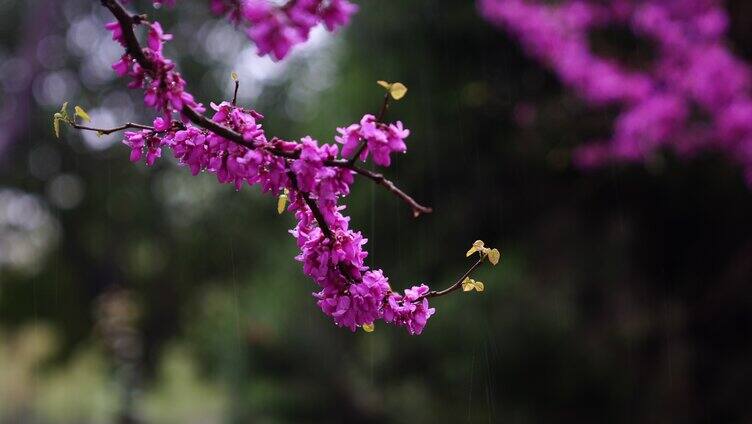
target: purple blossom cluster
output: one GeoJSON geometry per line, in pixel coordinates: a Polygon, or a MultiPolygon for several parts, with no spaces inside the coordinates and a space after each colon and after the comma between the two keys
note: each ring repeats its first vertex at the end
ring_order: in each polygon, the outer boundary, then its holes
{"type": "Polygon", "coordinates": [[[396,293],[391,293],[388,298],[388,308],[386,308],[383,317],[385,322],[400,326],[406,327],[411,335],[420,334],[428,319],[435,313],[435,309],[429,307],[428,300],[424,297],[429,291],[429,287],[424,284],[404,290],[404,296],[396,293]]]}
{"type": "MultiPolygon", "coordinates": [[[[175,68],[175,64],[163,56],[163,43],[171,39],[173,35],[164,33],[159,22],[143,23],[148,26],[147,46],[140,51],[151,65],[151,69],[144,69],[130,53],[123,54],[120,60],[116,62],[112,66],[118,76],[129,76],[132,80],[128,86],[132,88],[140,88],[145,91],[144,102],[148,107],[154,108],[162,112],[164,117],[169,120],[173,113],[181,111],[184,106],[188,106],[201,113],[205,110],[203,106],[195,101],[193,96],[185,90],[186,82],[175,68]]],[[[118,22],[107,23],[106,28],[112,32],[112,38],[125,47],[126,45],[123,32],[118,22]]]]}
{"type": "Polygon", "coordinates": [[[212,0],[211,9],[215,14],[228,16],[230,20],[237,24],[245,24],[248,37],[257,45],[259,55],[270,54],[275,60],[280,60],[287,56],[293,47],[308,40],[311,30],[319,24],[323,24],[328,31],[333,31],[349,22],[351,17],[358,9],[356,5],[346,0],[290,0],[281,6],[276,5],[268,0],[212,0]]]}
{"type": "Polygon", "coordinates": [[[391,162],[390,154],[394,152],[405,153],[406,147],[404,140],[410,134],[409,130],[405,129],[400,121],[388,125],[377,121],[375,116],[368,114],[363,117],[359,124],[354,124],[346,128],[338,128],[339,136],[335,137],[336,141],[343,144],[342,152],[344,156],[350,157],[357,154],[361,141],[365,141],[367,147],[359,155],[360,160],[365,161],[370,153],[373,157],[374,163],[381,166],[389,166],[391,162]]]}
{"type": "MultiPolygon", "coordinates": [[[[311,30],[320,24],[324,25],[328,31],[333,31],[348,24],[352,15],[357,12],[358,6],[346,0],[289,0],[281,6],[270,0],[210,0],[210,10],[217,15],[226,16],[233,24],[246,24],[245,32],[256,45],[260,56],[269,54],[276,60],[280,60],[287,56],[294,46],[308,40],[311,30]]],[[[177,0],[153,0],[154,7],[173,6],[177,0]]]]}
{"type": "Polygon", "coordinates": [[[639,162],[647,160],[660,149],[669,149],[681,157],[690,157],[702,151],[719,151],[743,167],[747,182],[752,186],[752,73],[749,65],[734,55],[728,46],[727,34],[729,19],[721,0],[618,0],[606,2],[593,0],[568,0],[552,4],[542,1],[510,0],[478,0],[479,12],[489,21],[505,29],[517,39],[530,55],[552,69],[563,82],[593,107],[616,106],[619,111],[610,140],[593,142],[580,147],[575,153],[575,163],[584,168],[597,167],[613,162],[639,162]],[[590,49],[588,36],[591,31],[613,25],[629,28],[634,35],[652,41],[657,57],[642,70],[632,70],[615,60],[599,56],[590,49]]]}
{"type": "MultiPolygon", "coordinates": [[[[171,66],[167,71],[162,65],[168,61],[161,56],[161,43],[170,37],[162,33],[159,23],[150,23],[149,48],[144,49],[145,57],[154,65],[146,69],[128,59],[129,72],[118,74],[132,76],[139,83],[131,86],[144,88],[147,105],[153,105],[150,99],[156,95],[161,106],[165,101],[170,105],[158,107],[165,115],[154,119],[153,128],[126,132],[123,141],[131,150],[130,159],[135,162],[143,159],[150,167],[161,157],[163,148],[169,148],[180,164],[190,168],[193,175],[203,172],[213,173],[219,182],[234,184],[236,188],[258,185],[263,191],[275,195],[286,192],[290,202],[287,210],[294,213],[298,223],[290,232],[296,239],[300,252],[296,259],[303,263],[303,270],[321,289],[314,294],[318,305],[337,325],[354,330],[380,319],[392,324],[405,327],[410,334],[420,334],[434,311],[427,303],[428,287],[424,284],[407,289],[403,295],[393,292],[386,277],[381,270],[371,270],[365,263],[367,253],[363,248],[367,241],[361,233],[350,228],[350,218],[342,213],[345,207],[339,204],[340,199],[347,196],[354,181],[354,170],[337,164],[348,163],[341,155],[338,144],[320,144],[310,137],[303,137],[298,143],[267,136],[261,124],[263,116],[255,111],[239,107],[227,102],[210,105],[214,111],[211,120],[241,135],[244,143],[229,140],[215,133],[187,122],[171,119],[172,114],[185,105],[196,109],[196,103],[187,103],[182,83],[178,97],[183,102],[179,108],[174,102],[175,92],[155,89],[155,83],[166,74],[178,75],[171,66]],[[129,74],[139,71],[138,77],[129,74]]],[[[389,166],[391,152],[405,152],[404,139],[410,134],[400,122],[389,124],[377,122],[373,116],[367,114],[359,123],[338,130],[343,135],[336,140],[344,144],[343,151],[354,151],[363,143],[363,159],[371,155],[377,164],[389,166]]],[[[122,42],[122,31],[118,25],[107,24],[115,39],[122,42]]]]}

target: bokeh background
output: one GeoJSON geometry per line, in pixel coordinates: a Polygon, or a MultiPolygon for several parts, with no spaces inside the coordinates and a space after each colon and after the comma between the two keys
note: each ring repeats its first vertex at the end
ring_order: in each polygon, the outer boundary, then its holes
{"type": "MultiPolygon", "coordinates": [[[[513,40],[481,20],[471,0],[360,1],[361,11],[345,31],[335,36],[321,31],[282,64],[258,57],[249,41],[224,20],[210,15],[205,0],[183,0],[177,8],[154,10],[146,0],[133,5],[155,17],[176,37],[167,47],[189,82],[189,90],[206,103],[232,97],[231,71],[237,71],[241,81],[239,101],[264,113],[267,132],[288,139],[310,134],[324,143],[332,140],[336,129],[378,109],[382,92],[375,80],[403,81],[411,91],[388,112],[412,130],[407,151],[387,173],[416,198],[434,207],[436,213],[414,220],[405,206],[371,183],[359,180],[347,205],[354,222],[368,236],[369,265],[384,269],[395,288],[425,282],[439,289],[449,284],[469,266],[463,252],[478,238],[503,249],[502,265],[477,272],[486,285],[484,294],[459,294],[434,300],[437,312],[421,337],[409,337],[404,330],[380,325],[370,334],[337,328],[317,308],[310,294],[315,289],[296,263],[291,217],[276,215],[276,200],[249,188],[238,192],[206,175],[195,177],[168,159],[151,168],[131,164],[118,136],[98,137],[65,129],[60,140],[53,137],[51,117],[64,100],[86,107],[97,126],[151,121],[137,92],[129,92],[109,67],[121,53],[102,26],[110,18],[97,0],[0,0],[0,422],[6,423],[492,422],[751,422],[748,387],[752,377],[752,193],[734,165],[709,153],[686,163],[666,154],[642,166],[613,167],[585,174],[570,166],[571,149],[585,140],[607,136],[614,113],[592,110],[559,84],[552,74],[527,58],[513,40]]],[[[593,44],[604,54],[637,63],[650,60],[651,46],[626,34],[612,31],[593,35],[593,44]]],[[[732,48],[752,61],[752,12],[744,0],[730,0],[732,48]]]]}

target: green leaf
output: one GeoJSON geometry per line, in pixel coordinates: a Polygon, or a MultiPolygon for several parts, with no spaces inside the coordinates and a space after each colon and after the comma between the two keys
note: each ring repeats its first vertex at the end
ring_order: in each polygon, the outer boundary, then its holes
{"type": "Polygon", "coordinates": [[[387,90],[388,91],[390,90],[391,86],[391,84],[385,81],[381,80],[380,80],[376,82],[378,83],[377,84],[381,86],[387,90]]]}
{"type": "Polygon", "coordinates": [[[475,290],[478,292],[483,292],[484,290],[484,283],[483,283],[479,281],[475,281],[474,284],[475,290]]]}
{"type": "Polygon", "coordinates": [[[87,122],[90,122],[91,120],[90,116],[88,114],[82,107],[77,105],[74,109],[75,111],[75,115],[87,122]]]}
{"type": "Polygon", "coordinates": [[[497,265],[501,257],[501,252],[497,249],[493,248],[495,249],[490,250],[488,254],[489,261],[495,266],[496,265],[497,265]]]}
{"type": "Polygon", "coordinates": [[[407,92],[407,87],[403,84],[399,82],[391,83],[386,81],[380,80],[376,82],[385,89],[391,96],[395,100],[399,100],[405,96],[407,92]]]}
{"type": "Polygon", "coordinates": [[[408,90],[406,86],[399,82],[397,82],[390,85],[389,91],[391,95],[394,100],[399,100],[403,98],[406,94],[408,90]]]}
{"type": "Polygon", "coordinates": [[[285,211],[288,198],[289,191],[285,188],[283,194],[279,196],[278,200],[277,209],[278,214],[282,214],[285,211]]]}
{"type": "Polygon", "coordinates": [[[484,283],[480,282],[468,277],[466,277],[462,282],[462,288],[464,292],[468,292],[474,290],[478,292],[484,292],[484,283]]]}
{"type": "Polygon", "coordinates": [[[482,252],[484,249],[484,242],[481,240],[476,240],[473,244],[471,248],[467,251],[466,256],[467,257],[471,256],[473,253],[478,252],[482,252]]]}
{"type": "Polygon", "coordinates": [[[68,102],[64,102],[59,113],[60,113],[62,119],[67,120],[68,120],[69,115],[68,114],[67,108],[68,106],[68,102]]]}

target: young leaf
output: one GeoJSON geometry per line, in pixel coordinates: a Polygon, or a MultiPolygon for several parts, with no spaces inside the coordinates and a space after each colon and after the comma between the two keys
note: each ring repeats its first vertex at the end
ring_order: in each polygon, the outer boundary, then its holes
{"type": "Polygon", "coordinates": [[[68,114],[67,110],[68,102],[64,102],[59,113],[60,113],[62,119],[68,120],[68,114]]]}
{"type": "Polygon", "coordinates": [[[381,80],[380,80],[376,82],[378,84],[384,88],[388,91],[390,90],[392,84],[389,83],[385,81],[381,80]]]}
{"type": "Polygon", "coordinates": [[[471,256],[473,253],[483,251],[484,247],[484,242],[481,240],[476,240],[473,244],[471,248],[467,251],[466,256],[467,257],[471,256]]]}
{"type": "Polygon", "coordinates": [[[285,211],[287,202],[288,201],[287,190],[284,191],[286,192],[279,196],[277,207],[277,210],[278,214],[282,214],[285,211]]]}
{"type": "Polygon", "coordinates": [[[494,249],[490,250],[488,254],[489,261],[494,265],[494,266],[498,264],[499,260],[500,260],[501,254],[499,250],[494,248],[494,249]]]}
{"type": "Polygon", "coordinates": [[[56,113],[53,119],[53,125],[54,133],[56,138],[59,138],[60,128],[59,121],[60,123],[59,114],[60,113],[56,113]]]}
{"type": "Polygon", "coordinates": [[[399,100],[403,98],[406,94],[407,92],[407,87],[403,84],[399,82],[397,82],[392,84],[389,88],[389,91],[391,95],[394,100],[399,100]]]}
{"type": "Polygon", "coordinates": [[[81,107],[77,105],[74,109],[75,111],[75,115],[87,122],[91,122],[91,119],[87,112],[81,107]]]}
{"type": "Polygon", "coordinates": [[[481,282],[468,277],[466,277],[462,283],[462,288],[464,292],[468,292],[474,290],[478,292],[484,291],[484,284],[481,282]]]}
{"type": "Polygon", "coordinates": [[[231,73],[231,79],[236,82],[237,82],[239,78],[237,73],[234,71],[232,72],[231,73]]]}
{"type": "Polygon", "coordinates": [[[374,331],[375,330],[375,326],[374,323],[369,323],[371,324],[363,324],[362,327],[364,331],[370,333],[374,331]]]}

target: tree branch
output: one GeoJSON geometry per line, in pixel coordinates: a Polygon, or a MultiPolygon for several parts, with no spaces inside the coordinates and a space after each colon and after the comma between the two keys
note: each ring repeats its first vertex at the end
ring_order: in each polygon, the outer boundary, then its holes
{"type": "Polygon", "coordinates": [[[419,217],[421,213],[426,214],[430,213],[434,210],[429,207],[421,205],[410,196],[397,187],[393,182],[387,179],[380,173],[375,172],[353,165],[342,165],[345,167],[352,170],[361,175],[370,179],[379,185],[381,185],[401,199],[412,208],[413,216],[415,218],[419,217]]]}
{"type": "Polygon", "coordinates": [[[323,214],[314,200],[310,198],[309,194],[299,189],[296,176],[294,172],[288,170],[287,174],[295,191],[303,198],[306,204],[311,210],[313,215],[322,231],[327,238],[333,241],[333,234],[326,221],[323,214]]]}
{"type": "MultiPolygon", "coordinates": [[[[121,26],[126,44],[126,51],[145,69],[153,73],[154,68],[151,62],[146,58],[133,30],[133,26],[145,21],[142,15],[131,15],[118,0],[101,0],[102,5],[109,9],[121,26]]],[[[347,160],[325,161],[325,165],[346,168],[366,177],[383,186],[389,191],[396,195],[412,208],[413,216],[417,217],[422,213],[432,213],[432,208],[421,205],[382,175],[359,167],[347,160]]],[[[243,139],[242,135],[231,129],[209,119],[186,104],[180,112],[196,125],[212,132],[224,138],[250,149],[256,148],[252,143],[243,139]]],[[[276,150],[270,149],[270,153],[290,159],[297,159],[300,153],[287,153],[276,150]]],[[[384,117],[388,107],[388,94],[387,92],[379,114],[379,121],[384,117]]]]}
{"type": "Polygon", "coordinates": [[[112,133],[128,129],[138,129],[155,131],[155,128],[151,126],[134,123],[129,122],[117,127],[105,129],[106,128],[101,128],[91,127],[83,125],[78,124],[73,121],[68,121],[69,124],[74,128],[82,130],[94,131],[103,135],[108,135],[112,133]]]}
{"type": "Polygon", "coordinates": [[[234,92],[232,101],[232,105],[235,106],[236,106],[237,101],[237,97],[239,88],[239,82],[240,81],[236,80],[234,82],[234,92]]]}
{"type": "Polygon", "coordinates": [[[241,134],[204,116],[189,106],[185,105],[181,111],[183,115],[196,125],[200,127],[208,130],[218,135],[235,143],[243,146],[254,151],[257,147],[252,143],[245,140],[241,134]]]}
{"type": "Polygon", "coordinates": [[[132,27],[137,24],[141,23],[144,18],[139,15],[132,15],[128,13],[118,0],[101,0],[102,5],[110,10],[120,25],[122,29],[126,45],[126,52],[130,55],[145,69],[153,72],[154,68],[152,63],[145,56],[132,27]]]}
{"type": "MultiPolygon", "coordinates": [[[[428,293],[422,297],[427,298],[431,298],[444,296],[457,290],[462,287],[462,282],[468,277],[481,265],[488,255],[484,253],[455,283],[443,290],[437,291],[435,290],[428,293]]],[[[421,300],[421,298],[417,300],[421,300]]]]}

